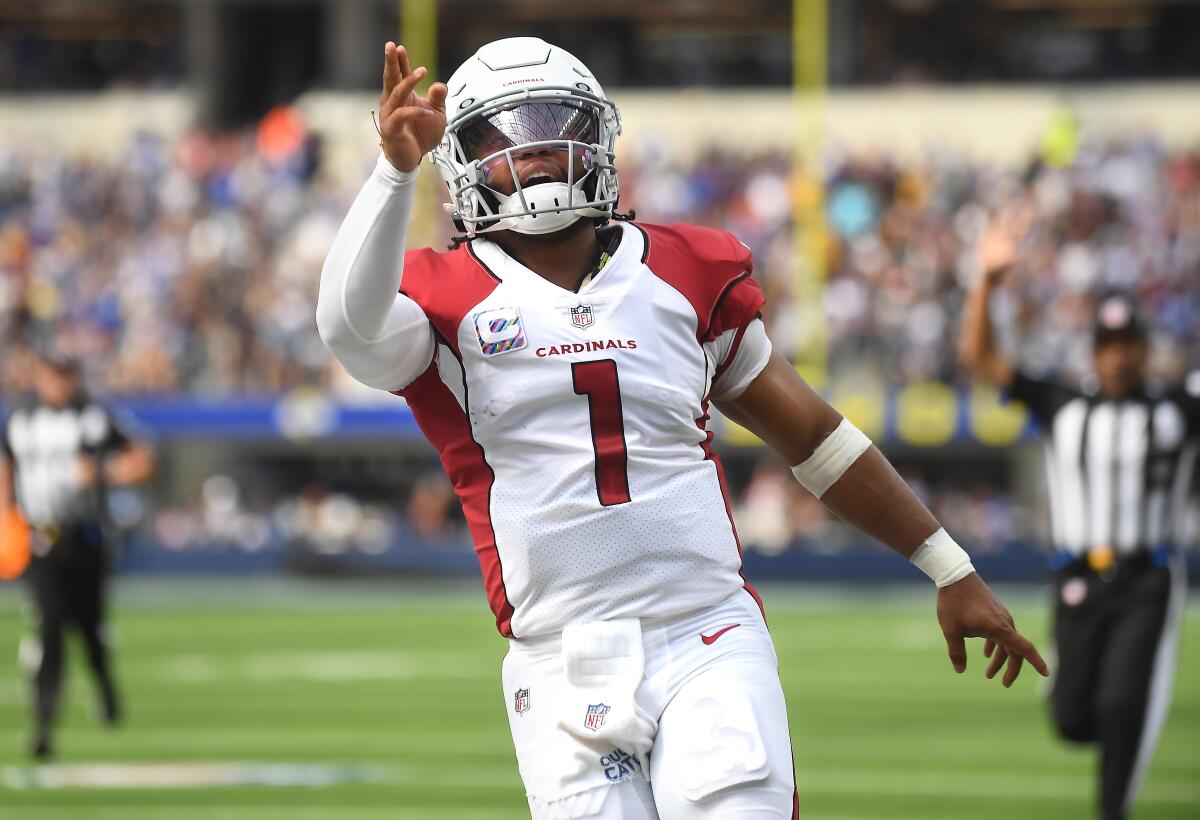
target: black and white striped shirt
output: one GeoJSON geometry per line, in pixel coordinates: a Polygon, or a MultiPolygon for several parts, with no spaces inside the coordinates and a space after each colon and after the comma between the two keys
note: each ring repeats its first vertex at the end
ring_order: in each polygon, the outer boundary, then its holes
{"type": "Polygon", "coordinates": [[[1111,547],[1118,556],[1165,547],[1183,548],[1189,489],[1200,446],[1200,391],[1180,389],[1160,394],[1143,392],[1121,400],[1111,400],[1017,373],[1008,395],[1023,402],[1042,425],[1046,435],[1046,464],[1054,547],[1078,556],[1097,548],[1111,547]]]}
{"type": "Polygon", "coordinates": [[[2,441],[3,453],[13,466],[15,495],[19,509],[32,526],[61,526],[98,520],[102,512],[103,488],[97,484],[89,488],[82,486],[79,476],[79,459],[81,455],[94,456],[99,464],[108,452],[128,446],[129,437],[107,408],[83,397],[61,409],[35,404],[16,409],[5,423],[2,441]]]}

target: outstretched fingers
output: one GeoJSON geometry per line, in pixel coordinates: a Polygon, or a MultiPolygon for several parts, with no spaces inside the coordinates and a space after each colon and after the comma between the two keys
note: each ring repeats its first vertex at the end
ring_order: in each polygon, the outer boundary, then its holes
{"type": "Polygon", "coordinates": [[[443,83],[434,83],[425,97],[417,93],[417,86],[428,77],[428,69],[422,65],[412,69],[407,51],[404,47],[390,41],[385,46],[384,77],[382,94],[380,99],[378,128],[380,137],[380,146],[390,162],[399,170],[407,172],[419,165],[422,157],[436,146],[443,136],[446,122],[445,107],[448,91],[443,83]]]}
{"type": "Polygon", "coordinates": [[[985,674],[986,679],[993,679],[1010,655],[1005,648],[996,646],[989,638],[988,643],[994,647],[994,651],[989,655],[985,648],[985,655],[991,658],[985,674]]]}
{"type": "Polygon", "coordinates": [[[397,50],[396,44],[390,41],[385,44],[383,83],[383,88],[381,96],[381,104],[388,100],[397,83],[401,80],[400,69],[396,54],[397,50]]]}
{"type": "Polygon", "coordinates": [[[1010,688],[1017,678],[1024,660],[1020,655],[1012,654],[1009,657],[1008,664],[1001,684],[1006,688],[1010,688]]]}
{"type": "Polygon", "coordinates": [[[965,641],[962,635],[956,632],[954,633],[947,632],[945,635],[948,649],[948,653],[952,666],[957,673],[963,673],[967,665],[967,657],[965,641]]]}
{"type": "Polygon", "coordinates": [[[435,83],[430,86],[427,95],[427,99],[432,108],[442,113],[445,113],[445,106],[448,93],[448,89],[446,85],[442,83],[435,83]]]}
{"type": "Polygon", "coordinates": [[[426,108],[414,106],[407,106],[396,109],[387,116],[386,123],[386,129],[389,133],[394,131],[407,123],[415,122],[424,118],[434,116],[434,113],[426,108]]]}
{"type": "Polygon", "coordinates": [[[1006,651],[1010,659],[1009,665],[1004,678],[1004,685],[1009,686],[1015,680],[1023,661],[1027,661],[1044,677],[1049,677],[1049,667],[1032,642],[1027,639],[1010,626],[1006,628],[1004,632],[994,638],[999,646],[1006,651]]]}
{"type": "Polygon", "coordinates": [[[403,45],[396,46],[396,56],[398,64],[402,77],[407,77],[412,72],[407,51],[403,45]]]}
{"type": "Polygon", "coordinates": [[[986,673],[989,679],[996,676],[1004,664],[1008,664],[1001,681],[1006,689],[1013,685],[1021,671],[1021,665],[1027,661],[1044,677],[1050,675],[1050,669],[1040,655],[1036,647],[1010,624],[1006,624],[988,638],[989,644],[995,644],[995,651],[991,655],[991,662],[986,673]]]}
{"type": "Polygon", "coordinates": [[[381,115],[387,119],[394,112],[413,105],[414,101],[414,91],[419,82],[425,77],[427,72],[424,67],[420,67],[415,70],[404,75],[401,80],[397,83],[381,106],[381,115]]]}
{"type": "MultiPolygon", "coordinates": [[[[1033,643],[1017,632],[1009,619],[1007,623],[999,623],[985,630],[986,635],[969,630],[965,633],[986,638],[982,653],[989,661],[985,673],[986,678],[991,679],[997,676],[1003,667],[1005,671],[1002,680],[1004,687],[1010,687],[1018,677],[1023,664],[1027,661],[1043,676],[1048,676],[1050,670],[1033,643]]],[[[965,672],[968,663],[963,630],[953,625],[943,628],[950,662],[957,673],[965,672]]]]}

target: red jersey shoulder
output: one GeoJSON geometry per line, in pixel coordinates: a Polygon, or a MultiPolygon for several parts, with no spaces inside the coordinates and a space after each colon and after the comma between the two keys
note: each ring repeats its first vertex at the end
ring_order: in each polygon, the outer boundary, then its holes
{"type": "Polygon", "coordinates": [[[743,328],[755,317],[765,302],[761,289],[751,276],[753,261],[750,249],[726,231],[679,223],[665,226],[639,223],[648,243],[644,260],[649,270],[687,298],[697,313],[697,338],[703,341],[713,338],[730,329],[743,328]]]}
{"type": "Polygon", "coordinates": [[[488,296],[499,283],[499,279],[471,252],[468,244],[451,251],[437,251],[429,247],[406,251],[400,292],[410,297],[423,309],[438,334],[457,352],[457,329],[465,315],[488,296]]]}
{"type": "Polygon", "coordinates": [[[752,270],[752,255],[748,248],[727,231],[682,223],[663,225],[637,223],[648,238],[647,263],[654,261],[669,267],[674,263],[687,263],[694,273],[704,276],[720,276],[731,272],[735,275],[752,270]]]}

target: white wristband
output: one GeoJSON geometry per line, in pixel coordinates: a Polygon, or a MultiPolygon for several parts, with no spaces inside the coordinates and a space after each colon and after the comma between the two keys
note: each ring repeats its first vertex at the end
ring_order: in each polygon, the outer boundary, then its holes
{"type": "Polygon", "coordinates": [[[975,571],[969,556],[948,534],[944,528],[939,528],[936,532],[929,536],[913,554],[909,560],[934,581],[935,585],[940,588],[956,582],[975,571]]]}
{"type": "Polygon", "coordinates": [[[871,445],[870,439],[844,417],[836,429],[825,438],[808,459],[791,469],[798,481],[815,496],[820,498],[871,445]]]}

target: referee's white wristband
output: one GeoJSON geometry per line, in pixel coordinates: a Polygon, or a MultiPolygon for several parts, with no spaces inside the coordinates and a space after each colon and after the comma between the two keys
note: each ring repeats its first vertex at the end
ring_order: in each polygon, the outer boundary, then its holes
{"type": "Polygon", "coordinates": [[[825,438],[808,459],[791,469],[797,480],[817,498],[821,497],[871,445],[870,439],[844,417],[838,426],[825,438]]]}
{"type": "Polygon", "coordinates": [[[929,536],[913,554],[910,559],[911,563],[925,573],[940,588],[956,582],[975,571],[969,556],[948,534],[944,528],[939,528],[936,532],[929,536]]]}

